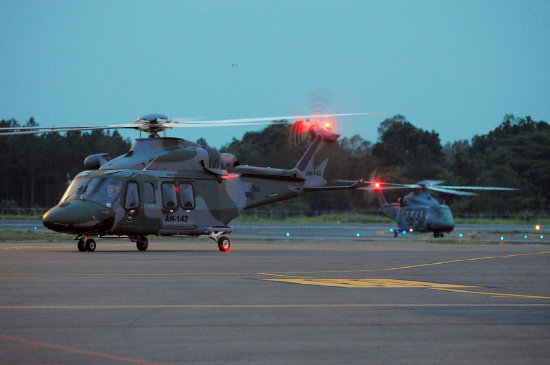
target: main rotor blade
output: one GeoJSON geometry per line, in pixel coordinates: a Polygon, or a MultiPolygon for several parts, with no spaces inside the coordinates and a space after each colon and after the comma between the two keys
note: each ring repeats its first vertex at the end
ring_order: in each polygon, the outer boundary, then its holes
{"type": "Polygon", "coordinates": [[[382,188],[390,187],[394,188],[407,189],[416,189],[421,187],[420,185],[416,184],[405,184],[391,183],[381,182],[382,188]]]}
{"type": "Polygon", "coordinates": [[[0,131],[14,130],[18,132],[0,132],[0,135],[14,135],[37,134],[57,132],[82,131],[91,130],[120,129],[136,129],[144,131],[149,130],[145,125],[158,126],[162,131],[162,128],[166,129],[174,127],[210,127],[233,126],[239,127],[242,126],[256,126],[276,124],[284,124],[286,120],[293,120],[332,117],[361,116],[359,115],[377,115],[385,113],[349,113],[345,114],[334,114],[312,115],[267,117],[257,118],[248,118],[221,120],[193,121],[185,120],[173,120],[161,121],[156,124],[150,124],[146,121],[140,121],[132,123],[100,126],[78,126],[56,127],[1,127],[0,131]]]}
{"type": "Polygon", "coordinates": [[[516,188],[500,187],[490,187],[470,186],[437,186],[439,187],[447,189],[454,189],[475,190],[494,190],[509,191],[520,190],[516,188]]]}
{"type": "Polygon", "coordinates": [[[264,121],[254,122],[246,122],[224,123],[220,122],[216,123],[212,122],[205,124],[194,123],[186,124],[177,123],[169,122],[162,124],[172,127],[177,127],[175,128],[182,127],[189,128],[206,127],[204,128],[213,127],[229,127],[252,126],[256,126],[275,125],[286,124],[286,121],[269,121],[271,122],[264,121]]]}
{"type": "Polygon", "coordinates": [[[478,194],[467,192],[456,190],[444,188],[440,186],[434,187],[436,186],[430,186],[426,187],[430,190],[445,193],[462,196],[473,196],[478,194]]]}
{"type": "Polygon", "coordinates": [[[423,180],[417,183],[418,185],[431,186],[438,185],[444,182],[440,180],[423,180]]]}
{"type": "MultiPolygon", "coordinates": [[[[117,129],[139,129],[139,124],[122,124],[118,125],[102,126],[78,127],[41,127],[31,130],[27,130],[16,132],[0,132],[0,136],[3,135],[16,135],[37,134],[58,132],[81,131],[94,130],[117,129]]],[[[12,130],[18,130],[21,128],[6,128],[12,130]]]]}
{"type": "Polygon", "coordinates": [[[182,118],[176,118],[168,122],[172,123],[186,125],[193,124],[226,123],[229,124],[233,123],[250,122],[266,122],[270,121],[287,120],[291,120],[308,119],[319,118],[340,117],[368,115],[370,116],[384,114],[384,113],[375,112],[373,113],[358,113],[336,114],[328,114],[316,115],[312,114],[308,115],[292,116],[279,116],[269,117],[247,118],[234,119],[218,120],[196,121],[187,121],[182,118]]]}

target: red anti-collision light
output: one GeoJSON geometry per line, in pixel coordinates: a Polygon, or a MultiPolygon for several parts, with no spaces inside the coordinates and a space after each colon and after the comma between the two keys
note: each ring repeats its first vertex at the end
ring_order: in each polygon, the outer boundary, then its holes
{"type": "Polygon", "coordinates": [[[224,179],[230,179],[239,177],[239,175],[237,174],[230,174],[226,175],[222,175],[221,177],[224,179]]]}

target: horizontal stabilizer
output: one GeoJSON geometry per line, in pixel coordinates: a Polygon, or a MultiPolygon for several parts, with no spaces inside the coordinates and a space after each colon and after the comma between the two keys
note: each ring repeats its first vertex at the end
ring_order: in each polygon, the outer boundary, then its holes
{"type": "Polygon", "coordinates": [[[329,186],[309,187],[304,187],[304,191],[309,192],[317,191],[338,190],[342,190],[355,189],[357,186],[359,182],[356,182],[356,183],[349,185],[329,186]]]}

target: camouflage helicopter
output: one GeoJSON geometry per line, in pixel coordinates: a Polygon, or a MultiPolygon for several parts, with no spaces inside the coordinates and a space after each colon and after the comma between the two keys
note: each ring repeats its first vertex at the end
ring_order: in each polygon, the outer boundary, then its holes
{"type": "Polygon", "coordinates": [[[94,251],[96,247],[95,237],[127,237],[136,244],[138,250],[145,251],[148,247],[147,235],[166,236],[194,236],[207,235],[217,243],[220,251],[230,251],[230,240],[225,236],[234,232],[228,224],[234,218],[247,209],[297,197],[308,192],[354,188],[357,184],[329,186],[323,176],[330,155],[328,147],[338,139],[339,135],[332,132],[331,118],[361,115],[372,115],[377,113],[359,113],[294,116],[195,122],[170,120],[164,115],[150,114],[139,117],[135,123],[89,127],[32,127],[4,128],[2,135],[33,134],[84,130],[129,128],[148,133],[148,138],[138,138],[127,153],[112,159],[108,154],[101,153],[88,156],[84,161],[85,170],[76,176],[57,205],[45,213],[42,219],[44,226],[56,232],[75,234],[79,251],[94,251]],[[175,127],[201,127],[267,125],[276,121],[295,120],[300,121],[300,129],[310,134],[313,140],[304,155],[294,168],[286,169],[241,165],[236,157],[183,139],[166,137],[166,130],[175,127]],[[162,130],[164,137],[158,135],[162,130]]]}
{"type": "Polygon", "coordinates": [[[448,206],[444,204],[440,204],[436,199],[431,196],[429,190],[450,194],[464,196],[472,196],[477,194],[467,191],[460,190],[496,190],[507,191],[518,190],[513,188],[499,187],[457,186],[442,186],[443,181],[433,180],[423,180],[415,184],[407,184],[385,183],[380,180],[371,178],[371,181],[361,183],[370,185],[368,186],[361,186],[357,188],[361,190],[366,190],[371,194],[375,194],[378,199],[379,205],[379,210],[378,212],[396,221],[398,227],[390,230],[396,238],[399,232],[406,234],[410,232],[433,232],[434,238],[443,237],[445,233],[450,233],[454,228],[454,222],[452,214],[448,206]],[[397,202],[393,203],[387,203],[383,191],[389,189],[415,189],[415,191],[399,198],[397,202]]]}

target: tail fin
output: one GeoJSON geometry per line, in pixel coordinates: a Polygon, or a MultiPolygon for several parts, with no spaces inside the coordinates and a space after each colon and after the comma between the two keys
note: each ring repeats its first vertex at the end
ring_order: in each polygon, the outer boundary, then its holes
{"type": "Polygon", "coordinates": [[[330,150],[329,146],[339,138],[339,135],[323,129],[318,129],[316,132],[316,136],[311,144],[294,169],[299,176],[305,180],[304,188],[318,187],[326,185],[327,182],[324,178],[324,174],[330,155],[330,150]]]}

